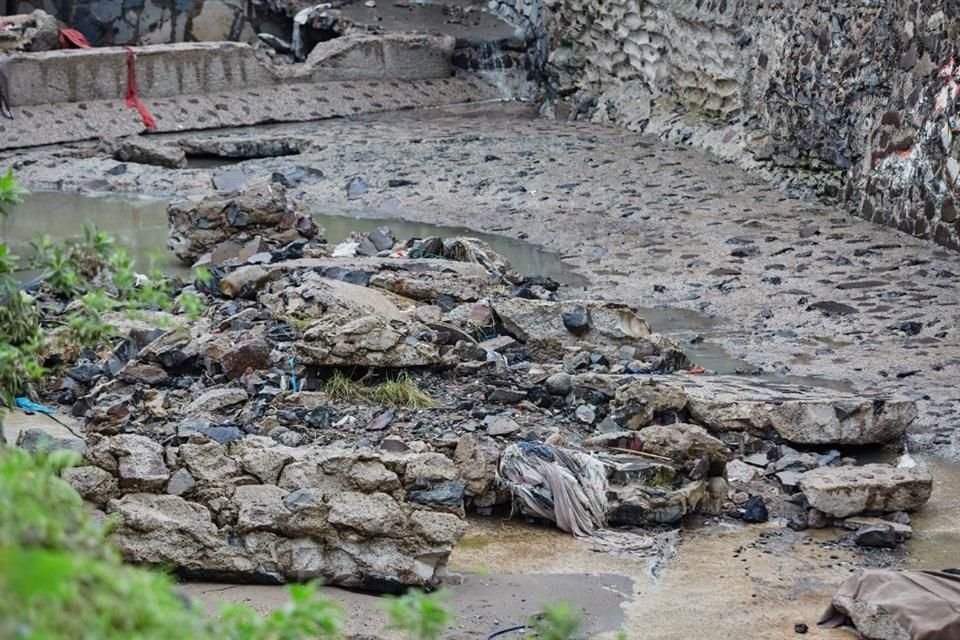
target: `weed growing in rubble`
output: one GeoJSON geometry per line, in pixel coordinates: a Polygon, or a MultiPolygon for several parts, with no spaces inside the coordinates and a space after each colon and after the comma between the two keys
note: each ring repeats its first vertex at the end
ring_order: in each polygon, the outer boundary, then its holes
{"type": "Polygon", "coordinates": [[[436,407],[437,403],[417,386],[416,382],[407,374],[403,373],[393,380],[388,380],[374,387],[370,395],[373,401],[386,406],[413,409],[423,409],[436,407]]]}
{"type": "Polygon", "coordinates": [[[385,381],[373,387],[364,386],[361,382],[355,381],[339,370],[335,370],[323,385],[323,390],[330,399],[355,402],[360,401],[367,401],[390,407],[414,409],[424,409],[438,406],[435,400],[421,390],[410,376],[404,373],[394,379],[385,381]]]}
{"type": "Polygon", "coordinates": [[[334,400],[351,401],[356,401],[362,399],[366,394],[365,389],[362,385],[356,382],[339,370],[335,370],[323,385],[323,389],[327,396],[334,400]]]}
{"type": "MultiPolygon", "coordinates": [[[[40,359],[43,342],[43,335],[40,322],[41,318],[30,297],[20,290],[20,286],[14,275],[17,264],[17,259],[6,244],[0,242],[0,402],[9,407],[13,406],[15,395],[29,382],[39,379],[43,372],[40,359]]],[[[26,191],[20,187],[10,169],[0,177],[0,216],[7,215],[11,206],[17,204],[26,191]]]]}

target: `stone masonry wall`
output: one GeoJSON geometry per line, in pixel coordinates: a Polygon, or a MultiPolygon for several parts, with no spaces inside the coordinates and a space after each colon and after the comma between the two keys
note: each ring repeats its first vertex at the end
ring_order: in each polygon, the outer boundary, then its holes
{"type": "Polygon", "coordinates": [[[448,555],[467,527],[463,515],[464,485],[456,481],[458,473],[452,461],[439,453],[401,454],[318,446],[288,447],[262,436],[237,437],[221,429],[217,434],[222,443],[199,434],[165,446],[142,435],[90,436],[86,450],[87,465],[66,471],[64,476],[90,504],[118,518],[115,540],[128,561],[173,567],[195,577],[271,583],[320,578],[328,583],[389,592],[405,585],[434,586],[445,576],[448,555]]]}
{"type": "Polygon", "coordinates": [[[960,126],[957,97],[960,92],[960,66],[955,61],[960,5],[943,0],[810,2],[803,0],[546,0],[551,51],[547,67],[549,107],[557,117],[610,122],[659,136],[669,142],[699,146],[773,179],[788,188],[843,202],[857,215],[960,249],[960,225],[957,218],[958,151],[954,136],[960,126]]]}

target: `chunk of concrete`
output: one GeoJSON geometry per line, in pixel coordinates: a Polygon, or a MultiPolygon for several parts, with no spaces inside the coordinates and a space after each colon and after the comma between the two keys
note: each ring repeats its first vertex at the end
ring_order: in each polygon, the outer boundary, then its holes
{"type": "Polygon", "coordinates": [[[823,467],[806,472],[799,478],[799,486],[811,507],[829,515],[840,518],[871,512],[915,511],[926,503],[932,492],[933,479],[928,469],[923,466],[904,468],[883,464],[869,464],[856,467],[823,467]]]}

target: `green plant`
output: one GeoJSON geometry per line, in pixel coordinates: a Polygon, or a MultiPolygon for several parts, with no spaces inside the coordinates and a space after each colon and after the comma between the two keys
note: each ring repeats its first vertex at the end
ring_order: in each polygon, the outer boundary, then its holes
{"type": "Polygon", "coordinates": [[[406,373],[402,373],[395,380],[388,380],[375,387],[370,394],[372,400],[386,406],[416,409],[432,408],[437,406],[436,401],[418,387],[415,381],[406,373]]]}
{"type": "MultiPolygon", "coordinates": [[[[0,401],[8,407],[13,406],[14,398],[27,383],[39,379],[43,372],[40,356],[43,340],[39,314],[26,294],[20,291],[20,286],[14,275],[18,261],[6,244],[0,242],[0,401]]],[[[10,206],[17,204],[26,190],[20,187],[10,169],[0,179],[0,215],[8,215],[10,206]]]]}
{"type": "Polygon", "coordinates": [[[439,640],[446,629],[453,621],[453,616],[442,604],[445,595],[442,591],[428,595],[418,590],[411,590],[402,596],[389,598],[385,606],[389,617],[389,624],[387,628],[404,631],[411,640],[439,640]]]}
{"type": "Polygon", "coordinates": [[[324,382],[323,389],[326,395],[333,400],[354,401],[362,399],[366,393],[364,387],[347,376],[340,370],[338,369],[333,371],[329,378],[324,382]]]}
{"type": "Polygon", "coordinates": [[[568,604],[562,603],[556,605],[544,607],[540,615],[529,624],[534,631],[534,637],[538,640],[574,640],[582,625],[581,619],[568,604]]]}

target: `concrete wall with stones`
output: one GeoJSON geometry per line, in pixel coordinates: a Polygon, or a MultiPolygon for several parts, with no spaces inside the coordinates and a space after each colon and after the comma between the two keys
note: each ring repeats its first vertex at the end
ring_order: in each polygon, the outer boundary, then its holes
{"type": "Polygon", "coordinates": [[[879,1],[847,0],[825,3],[795,0],[544,0],[551,49],[548,65],[550,108],[557,117],[610,122],[656,135],[669,142],[700,146],[791,188],[843,203],[860,216],[960,249],[960,224],[957,213],[959,166],[955,134],[960,128],[960,66],[955,61],[960,5],[945,0],[879,1]]]}
{"type": "Polygon", "coordinates": [[[256,42],[256,33],[264,29],[266,21],[254,4],[241,0],[20,0],[15,5],[18,13],[28,13],[36,9],[41,9],[55,16],[67,25],[80,31],[93,43],[99,45],[139,45],[194,41],[202,42],[226,40],[249,42],[256,42]]]}

